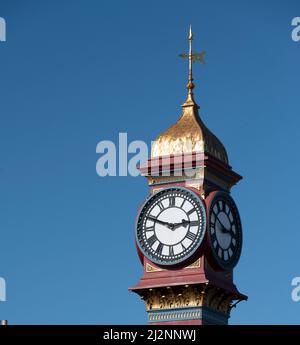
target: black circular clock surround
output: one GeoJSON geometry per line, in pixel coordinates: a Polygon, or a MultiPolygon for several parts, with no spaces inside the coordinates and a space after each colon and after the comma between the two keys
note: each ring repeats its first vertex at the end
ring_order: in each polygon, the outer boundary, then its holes
{"type": "Polygon", "coordinates": [[[223,270],[229,270],[234,268],[238,262],[241,254],[242,246],[242,225],[237,207],[231,196],[225,192],[213,192],[212,196],[210,196],[210,204],[208,205],[209,213],[208,229],[207,233],[208,241],[208,249],[212,255],[213,263],[223,270]]]}
{"type": "Polygon", "coordinates": [[[136,241],[139,248],[146,257],[155,264],[168,266],[177,265],[186,261],[197,251],[203,241],[206,230],[206,209],[203,201],[198,195],[189,189],[181,187],[171,187],[157,191],[147,199],[142,206],[138,214],[136,224],[136,241]]]}

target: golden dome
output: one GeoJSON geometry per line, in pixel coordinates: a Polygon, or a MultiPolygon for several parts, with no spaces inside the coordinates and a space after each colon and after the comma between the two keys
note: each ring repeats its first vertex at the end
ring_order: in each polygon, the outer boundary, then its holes
{"type": "Polygon", "coordinates": [[[183,105],[183,111],[181,116],[178,121],[158,136],[152,146],[151,158],[162,156],[182,154],[196,152],[206,153],[221,161],[226,164],[228,164],[228,156],[225,148],[219,139],[207,128],[199,117],[197,104],[194,102],[191,96],[183,105]]]}
{"type": "Polygon", "coordinates": [[[183,113],[177,122],[157,137],[152,146],[151,153],[152,158],[156,157],[198,152],[210,155],[228,165],[228,156],[225,148],[221,142],[204,124],[200,118],[198,111],[199,107],[195,102],[193,96],[193,89],[194,87],[192,73],[192,62],[197,61],[204,63],[203,57],[206,52],[198,53],[192,53],[192,44],[193,34],[190,26],[189,37],[189,54],[181,54],[180,56],[189,58],[189,69],[187,89],[188,89],[188,96],[186,101],[183,105],[183,113]]]}

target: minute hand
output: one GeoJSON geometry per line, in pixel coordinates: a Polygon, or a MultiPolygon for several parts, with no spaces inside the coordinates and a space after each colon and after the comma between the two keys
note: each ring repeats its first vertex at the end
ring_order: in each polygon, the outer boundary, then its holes
{"type": "Polygon", "coordinates": [[[233,234],[233,231],[231,229],[227,229],[221,222],[217,216],[217,219],[220,225],[221,225],[221,229],[222,233],[226,233],[233,234]]]}
{"type": "Polygon", "coordinates": [[[167,222],[162,221],[154,217],[150,216],[147,217],[147,218],[162,225],[164,225],[168,227],[169,228],[171,228],[171,224],[167,222]]]}

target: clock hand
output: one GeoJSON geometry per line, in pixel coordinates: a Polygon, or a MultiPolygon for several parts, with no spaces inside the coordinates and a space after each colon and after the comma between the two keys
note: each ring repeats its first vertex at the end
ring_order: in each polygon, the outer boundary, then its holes
{"type": "Polygon", "coordinates": [[[218,221],[221,226],[221,232],[224,233],[230,233],[231,235],[232,231],[231,229],[227,229],[222,223],[219,219],[220,218],[216,217],[218,221]]]}
{"type": "Polygon", "coordinates": [[[173,229],[171,230],[174,230],[179,227],[182,226],[186,227],[189,223],[190,225],[190,221],[184,219],[183,218],[181,223],[174,223],[173,225],[173,229]]]}
{"type": "Polygon", "coordinates": [[[156,218],[151,216],[147,216],[147,218],[162,225],[164,225],[171,229],[172,229],[173,224],[166,222],[160,220],[156,218]]]}

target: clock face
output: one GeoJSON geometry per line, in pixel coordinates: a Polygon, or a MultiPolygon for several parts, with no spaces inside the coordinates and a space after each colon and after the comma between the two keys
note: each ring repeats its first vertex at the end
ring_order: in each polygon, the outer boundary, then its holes
{"type": "Polygon", "coordinates": [[[153,262],[162,265],[172,265],[180,263],[192,256],[199,247],[204,237],[206,226],[206,214],[205,207],[201,199],[194,193],[187,189],[179,187],[171,187],[157,192],[147,199],[140,212],[137,219],[136,232],[136,237],[137,243],[143,254],[153,262]]]}
{"type": "Polygon", "coordinates": [[[242,229],[239,214],[236,206],[232,198],[226,193],[218,192],[214,198],[210,207],[210,219],[209,230],[210,244],[213,255],[219,266],[224,269],[232,269],[237,263],[241,254],[242,240],[242,229]]]}

